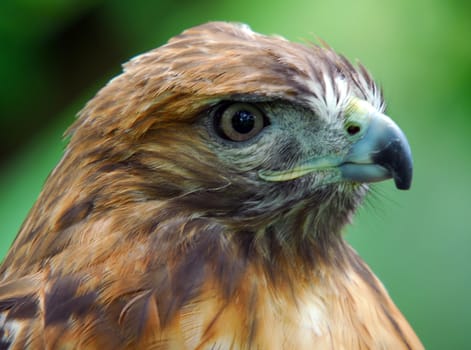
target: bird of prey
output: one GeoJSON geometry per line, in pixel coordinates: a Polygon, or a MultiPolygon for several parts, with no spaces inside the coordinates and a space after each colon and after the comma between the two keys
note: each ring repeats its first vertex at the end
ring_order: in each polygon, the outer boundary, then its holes
{"type": "Polygon", "coordinates": [[[0,268],[0,349],[422,349],[420,341],[379,280],[343,238],[342,231],[364,199],[371,182],[393,179],[398,189],[409,189],[412,176],[412,159],[408,142],[399,127],[385,114],[381,90],[361,64],[352,64],[325,44],[301,45],[277,36],[266,36],[253,32],[247,25],[213,22],[188,29],[164,45],[126,62],[123,73],[110,81],[85,106],[67,133],[69,142],[61,160],[52,171],[0,268]]]}

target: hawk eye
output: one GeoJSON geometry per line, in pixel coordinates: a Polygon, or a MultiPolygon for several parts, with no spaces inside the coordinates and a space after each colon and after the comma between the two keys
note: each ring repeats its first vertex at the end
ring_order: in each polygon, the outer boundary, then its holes
{"type": "Polygon", "coordinates": [[[253,105],[246,103],[235,103],[224,106],[216,113],[215,126],[216,130],[220,136],[226,139],[234,141],[245,141],[255,136],[268,124],[266,118],[262,112],[253,105]]]}

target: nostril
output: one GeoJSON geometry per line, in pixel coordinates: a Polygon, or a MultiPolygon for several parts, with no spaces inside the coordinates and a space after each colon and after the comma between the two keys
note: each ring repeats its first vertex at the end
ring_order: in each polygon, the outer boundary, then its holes
{"type": "Polygon", "coordinates": [[[352,136],[355,135],[361,131],[361,129],[359,125],[355,124],[349,124],[346,129],[347,133],[352,136]]]}

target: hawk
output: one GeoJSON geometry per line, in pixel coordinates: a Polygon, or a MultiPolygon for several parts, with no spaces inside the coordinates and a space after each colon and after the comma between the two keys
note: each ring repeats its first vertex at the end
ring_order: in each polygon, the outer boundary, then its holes
{"type": "Polygon", "coordinates": [[[373,273],[341,236],[365,196],[370,182],[393,179],[398,189],[408,189],[412,179],[412,158],[406,138],[397,125],[386,115],[381,91],[363,65],[354,65],[326,45],[303,45],[287,41],[283,37],[258,35],[245,25],[214,22],[188,29],[163,46],[136,57],[124,65],[124,72],[112,80],[88,102],[68,132],[69,142],[62,158],[49,177],[0,268],[0,349],[422,349],[421,342],[373,273]]]}

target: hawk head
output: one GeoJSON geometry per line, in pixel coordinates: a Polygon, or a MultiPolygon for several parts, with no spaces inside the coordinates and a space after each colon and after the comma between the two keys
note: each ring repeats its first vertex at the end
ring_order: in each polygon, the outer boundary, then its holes
{"type": "MultiPolygon", "coordinates": [[[[407,189],[411,183],[412,165],[410,149],[403,133],[384,113],[384,103],[381,91],[363,66],[355,66],[328,47],[293,43],[277,36],[266,36],[252,32],[246,25],[213,22],[186,30],[163,46],[134,58],[124,66],[124,72],[109,82],[82,110],[79,118],[69,131],[70,141],[63,159],[51,175],[23,231],[48,230],[51,236],[87,219],[96,220],[111,213],[125,215],[128,221],[120,224],[137,231],[147,219],[149,228],[158,219],[146,218],[145,213],[160,210],[159,219],[165,214],[196,218],[209,218],[234,232],[246,231],[259,242],[266,242],[267,234],[285,247],[310,247],[304,243],[335,240],[367,192],[368,183],[393,178],[398,188],[407,189]]],[[[35,252],[38,261],[57,249],[58,243],[51,239],[35,252]]],[[[20,234],[16,244],[22,245],[27,239],[20,234]]]]}

